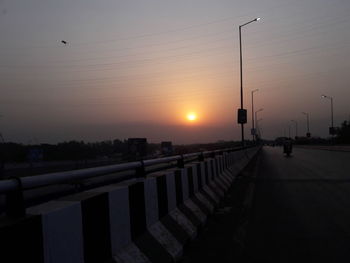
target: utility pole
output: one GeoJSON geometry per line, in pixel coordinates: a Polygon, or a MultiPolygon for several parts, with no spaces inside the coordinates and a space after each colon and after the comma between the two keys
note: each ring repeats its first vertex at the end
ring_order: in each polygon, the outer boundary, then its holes
{"type": "MultiPolygon", "coordinates": [[[[260,110],[255,111],[254,115],[255,113],[255,120],[258,120],[257,115],[257,113],[263,111],[263,108],[258,109],[260,110]]],[[[256,121],[256,130],[258,130],[258,125],[256,121]]],[[[257,135],[256,138],[257,140],[257,135]]]]}
{"type": "Polygon", "coordinates": [[[239,26],[239,39],[240,59],[240,108],[238,111],[238,123],[241,124],[241,142],[243,147],[245,145],[244,138],[244,124],[247,123],[247,110],[243,108],[243,78],[242,59],[242,47],[241,32],[241,28],[253,22],[260,20],[260,18],[256,18],[246,23],[239,26]]]}
{"type": "Polygon", "coordinates": [[[329,99],[331,103],[330,102],[331,110],[331,127],[329,128],[329,132],[333,137],[335,134],[334,124],[333,109],[333,97],[325,95],[320,96],[323,98],[329,99]]]}
{"type": "Polygon", "coordinates": [[[311,135],[309,125],[309,113],[305,112],[302,112],[302,114],[306,115],[307,125],[307,130],[306,137],[309,137],[307,138],[311,137],[311,135]]]}
{"type": "Polygon", "coordinates": [[[251,93],[251,99],[252,103],[251,101],[252,107],[252,128],[251,132],[253,141],[255,140],[256,133],[254,115],[254,92],[256,92],[260,89],[254,89],[256,90],[252,90],[251,93]]]}

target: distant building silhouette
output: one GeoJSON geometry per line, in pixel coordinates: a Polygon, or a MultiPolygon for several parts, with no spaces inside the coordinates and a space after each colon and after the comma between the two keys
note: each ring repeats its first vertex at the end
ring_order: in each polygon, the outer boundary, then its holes
{"type": "Polygon", "coordinates": [[[163,155],[172,155],[173,153],[173,149],[172,142],[170,141],[164,141],[162,142],[161,143],[161,150],[163,155]]]}
{"type": "Polygon", "coordinates": [[[147,144],[148,146],[147,139],[145,138],[128,138],[128,152],[129,158],[135,160],[141,159],[146,156],[147,156],[147,144]]]}

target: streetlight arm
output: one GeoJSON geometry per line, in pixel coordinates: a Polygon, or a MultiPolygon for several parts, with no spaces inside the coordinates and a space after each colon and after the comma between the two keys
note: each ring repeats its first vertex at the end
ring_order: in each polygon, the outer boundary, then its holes
{"type": "Polygon", "coordinates": [[[246,23],[239,26],[240,28],[253,22],[260,20],[260,18],[256,18],[246,23]]]}

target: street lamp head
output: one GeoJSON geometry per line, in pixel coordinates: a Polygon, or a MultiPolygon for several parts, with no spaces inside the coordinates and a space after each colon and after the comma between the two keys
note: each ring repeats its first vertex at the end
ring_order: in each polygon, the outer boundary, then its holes
{"type": "Polygon", "coordinates": [[[252,93],[259,91],[259,89],[254,89],[253,91],[252,89],[252,93]]]}
{"type": "Polygon", "coordinates": [[[324,95],[321,95],[322,98],[325,98],[330,100],[334,99],[330,96],[324,95]]]}
{"type": "Polygon", "coordinates": [[[252,20],[241,25],[239,25],[239,28],[243,28],[242,27],[247,25],[253,22],[261,20],[259,19],[261,18],[256,18],[252,20]]]}

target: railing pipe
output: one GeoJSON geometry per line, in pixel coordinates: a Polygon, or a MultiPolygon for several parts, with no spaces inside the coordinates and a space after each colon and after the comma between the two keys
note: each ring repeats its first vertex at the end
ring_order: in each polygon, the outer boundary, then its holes
{"type": "MultiPolygon", "coordinates": [[[[88,168],[84,169],[63,172],[59,172],[40,175],[33,176],[21,177],[21,186],[23,190],[28,189],[36,188],[44,186],[63,183],[67,183],[78,180],[91,178],[108,174],[118,172],[129,170],[134,170],[140,168],[164,163],[177,162],[181,161],[187,158],[195,157],[197,158],[202,155],[205,157],[208,156],[215,156],[215,154],[222,153],[226,151],[237,151],[242,150],[249,147],[241,147],[239,148],[230,148],[222,150],[209,151],[179,155],[155,159],[118,164],[101,167],[88,168]]],[[[6,179],[0,181],[0,194],[5,194],[18,189],[18,184],[16,179],[6,179]]]]}

